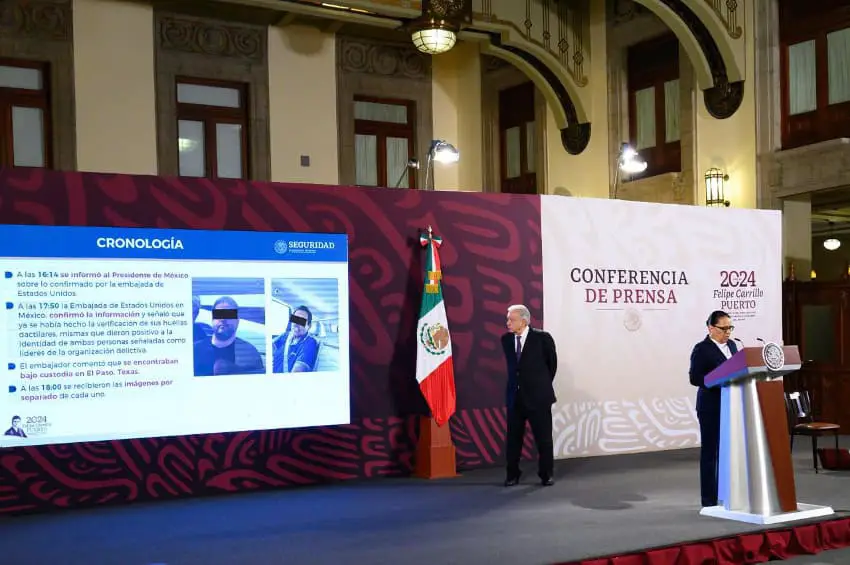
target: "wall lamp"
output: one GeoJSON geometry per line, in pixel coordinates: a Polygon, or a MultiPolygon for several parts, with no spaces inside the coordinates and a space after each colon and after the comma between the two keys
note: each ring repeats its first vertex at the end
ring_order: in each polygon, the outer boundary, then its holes
{"type": "Polygon", "coordinates": [[[706,206],[713,207],[730,207],[730,201],[725,198],[725,183],[729,180],[729,176],[717,168],[711,168],[706,171],[704,178],[705,179],[706,197],[706,206]]]}

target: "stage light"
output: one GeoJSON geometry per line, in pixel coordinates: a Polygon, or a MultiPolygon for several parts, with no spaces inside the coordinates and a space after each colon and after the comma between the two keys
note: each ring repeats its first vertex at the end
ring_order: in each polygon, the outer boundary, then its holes
{"type": "Polygon", "coordinates": [[[426,176],[424,190],[435,190],[434,183],[433,164],[435,161],[444,164],[450,164],[459,162],[459,151],[451,144],[443,140],[433,140],[427,155],[426,162],[426,176]]]}
{"type": "Polygon", "coordinates": [[[613,198],[617,199],[621,182],[621,171],[628,175],[640,174],[647,169],[648,163],[639,156],[638,152],[631,147],[628,143],[622,143],[617,158],[615,170],[613,198]]]}
{"type": "Polygon", "coordinates": [[[648,164],[645,160],[641,159],[637,151],[636,151],[627,144],[623,144],[621,148],[621,152],[619,160],[619,169],[628,174],[638,174],[643,172],[647,169],[648,164]]]}
{"type": "Polygon", "coordinates": [[[434,160],[441,163],[455,163],[459,161],[459,152],[454,146],[444,141],[440,140],[434,142],[432,150],[434,160]]]}
{"type": "Polygon", "coordinates": [[[706,206],[715,207],[730,207],[730,201],[725,198],[725,182],[729,180],[729,176],[717,168],[711,168],[706,171],[704,178],[705,179],[706,197],[706,206]]]}

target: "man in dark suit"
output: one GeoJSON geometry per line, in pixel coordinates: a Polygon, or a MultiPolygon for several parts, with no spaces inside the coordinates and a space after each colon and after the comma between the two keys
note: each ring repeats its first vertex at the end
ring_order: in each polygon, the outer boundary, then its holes
{"type": "Polygon", "coordinates": [[[691,385],[698,387],[696,406],[700,427],[701,443],[700,466],[701,503],[704,508],[718,505],[718,464],[720,439],[721,393],[719,388],[706,388],[704,380],[707,375],[737,352],[736,344],[729,339],[734,328],[728,314],[719,310],[711,313],[707,321],[708,334],[704,340],[696,344],[691,353],[689,374],[691,385]]]}
{"type": "Polygon", "coordinates": [[[507,364],[508,380],[506,393],[507,411],[507,427],[506,450],[507,475],[505,486],[517,485],[521,475],[519,465],[527,420],[530,424],[538,453],[538,474],[543,486],[553,486],[553,467],[554,463],[551,408],[556,400],[553,384],[557,368],[557,355],[554,341],[550,334],[530,327],[530,313],[527,307],[520,305],[508,307],[507,320],[508,333],[502,336],[501,341],[507,364]]]}

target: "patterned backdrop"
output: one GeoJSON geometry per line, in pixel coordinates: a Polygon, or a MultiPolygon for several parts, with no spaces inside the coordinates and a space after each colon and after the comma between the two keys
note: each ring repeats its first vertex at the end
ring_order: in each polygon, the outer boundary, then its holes
{"type": "Polygon", "coordinates": [[[542,322],[543,295],[539,197],[354,188],[54,172],[31,170],[0,170],[0,222],[14,224],[70,225],[348,233],[350,249],[352,424],[345,426],[85,443],[0,450],[0,514],[290,486],[349,479],[407,474],[412,469],[419,415],[427,413],[415,380],[415,330],[422,287],[421,249],[417,241],[419,230],[430,224],[443,239],[444,292],[453,337],[459,410],[451,424],[461,470],[500,464],[505,420],[503,401],[504,363],[498,346],[506,305],[520,301],[529,305],[538,323],[542,322]]]}

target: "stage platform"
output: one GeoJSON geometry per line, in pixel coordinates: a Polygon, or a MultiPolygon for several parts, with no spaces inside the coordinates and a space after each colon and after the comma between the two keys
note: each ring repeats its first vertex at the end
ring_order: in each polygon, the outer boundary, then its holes
{"type": "MultiPolygon", "coordinates": [[[[526,463],[524,481],[519,487],[503,488],[501,468],[468,472],[456,479],[431,482],[413,479],[389,479],[288,490],[27,516],[0,519],[0,562],[4,565],[151,565],[270,565],[280,563],[303,565],[355,564],[359,565],[552,564],[667,545],[790,526],[762,527],[698,516],[698,450],[558,461],[556,486],[544,488],[537,483],[533,464],[526,463]]],[[[800,502],[833,505],[839,518],[850,515],[850,472],[824,472],[816,476],[811,467],[810,443],[800,438],[794,456],[800,502]]]]}

